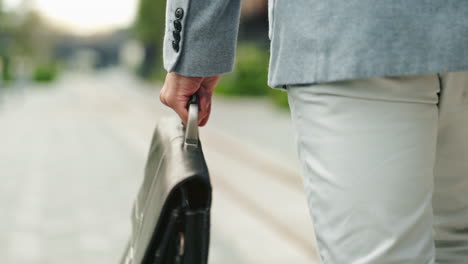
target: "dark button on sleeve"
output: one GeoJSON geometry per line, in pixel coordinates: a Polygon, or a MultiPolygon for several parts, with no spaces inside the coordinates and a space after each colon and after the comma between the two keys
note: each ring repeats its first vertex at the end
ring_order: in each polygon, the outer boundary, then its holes
{"type": "Polygon", "coordinates": [[[184,10],[181,8],[177,8],[175,11],[175,17],[178,19],[182,19],[184,15],[184,10]]]}
{"type": "Polygon", "coordinates": [[[181,38],[181,36],[179,32],[175,31],[171,32],[173,33],[173,37],[175,41],[179,42],[181,38]]]}
{"type": "Polygon", "coordinates": [[[176,41],[172,41],[172,46],[175,51],[178,52],[180,47],[179,48],[179,43],[176,41]]]}
{"type": "Polygon", "coordinates": [[[181,21],[177,19],[177,20],[174,21],[173,24],[174,22],[174,27],[176,30],[176,31],[180,32],[182,28],[182,26],[181,21]]]}

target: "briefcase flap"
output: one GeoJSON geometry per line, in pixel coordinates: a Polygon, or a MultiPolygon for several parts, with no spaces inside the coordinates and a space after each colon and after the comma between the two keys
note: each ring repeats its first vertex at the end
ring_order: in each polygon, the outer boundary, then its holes
{"type": "Polygon", "coordinates": [[[159,238],[154,238],[155,231],[159,228],[163,228],[164,223],[160,223],[159,227],[157,226],[159,218],[164,215],[171,214],[168,211],[171,206],[171,201],[174,201],[180,186],[184,185],[188,187],[188,198],[191,204],[195,204],[200,209],[206,208],[209,210],[211,203],[211,187],[208,170],[206,164],[203,154],[200,141],[197,148],[186,148],[184,145],[184,128],[179,118],[164,118],[158,124],[154,133],[145,170],[145,176],[133,208],[133,228],[132,245],[139,245],[133,248],[133,254],[134,263],[141,263],[144,257],[145,252],[151,241],[159,238]]]}

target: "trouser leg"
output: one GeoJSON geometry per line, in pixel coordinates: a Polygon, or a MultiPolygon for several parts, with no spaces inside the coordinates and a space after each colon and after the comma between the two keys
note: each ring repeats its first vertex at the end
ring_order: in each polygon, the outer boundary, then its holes
{"type": "Polygon", "coordinates": [[[322,262],[327,264],[370,263],[382,264],[397,263],[434,263],[434,244],[432,234],[432,209],[433,173],[437,135],[438,113],[437,107],[439,86],[437,75],[420,75],[394,78],[378,78],[289,87],[288,91],[292,117],[296,130],[300,161],[302,165],[305,190],[316,233],[319,254],[322,262]]]}
{"type": "Polygon", "coordinates": [[[444,264],[457,264],[468,263],[468,72],[460,72],[456,73],[441,74],[441,92],[439,108],[439,126],[435,168],[434,166],[435,184],[433,199],[434,221],[434,231],[437,263],[444,264]]]}

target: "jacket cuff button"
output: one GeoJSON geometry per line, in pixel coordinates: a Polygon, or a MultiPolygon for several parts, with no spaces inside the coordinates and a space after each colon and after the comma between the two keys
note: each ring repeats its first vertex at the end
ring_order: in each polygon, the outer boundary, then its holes
{"type": "Polygon", "coordinates": [[[177,8],[175,11],[175,17],[178,19],[182,19],[184,15],[184,10],[181,8],[177,8]]]}
{"type": "Polygon", "coordinates": [[[171,32],[173,33],[173,37],[177,43],[178,42],[179,42],[181,38],[181,36],[179,32],[175,31],[171,32]]]}
{"type": "Polygon", "coordinates": [[[180,20],[176,19],[178,20],[176,20],[173,22],[174,26],[174,27],[176,30],[176,31],[180,32],[182,28],[182,24],[181,24],[180,20]]]}
{"type": "Polygon", "coordinates": [[[177,52],[179,52],[180,47],[178,42],[176,41],[172,41],[172,45],[173,49],[177,52]]]}

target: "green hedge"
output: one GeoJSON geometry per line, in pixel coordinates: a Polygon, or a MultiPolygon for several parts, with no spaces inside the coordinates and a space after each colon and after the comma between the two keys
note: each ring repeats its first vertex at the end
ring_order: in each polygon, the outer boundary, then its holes
{"type": "Polygon", "coordinates": [[[268,65],[269,55],[267,49],[263,49],[254,44],[244,44],[239,45],[237,50],[236,59],[235,71],[232,73],[224,75],[215,91],[218,94],[229,96],[267,96],[271,98],[276,105],[284,108],[288,108],[287,97],[286,93],[278,90],[272,89],[267,85],[268,71],[268,65]]]}
{"type": "Polygon", "coordinates": [[[57,76],[58,70],[58,66],[54,63],[50,63],[48,64],[38,65],[35,69],[33,73],[33,80],[37,82],[50,82],[55,80],[57,76]]]}

